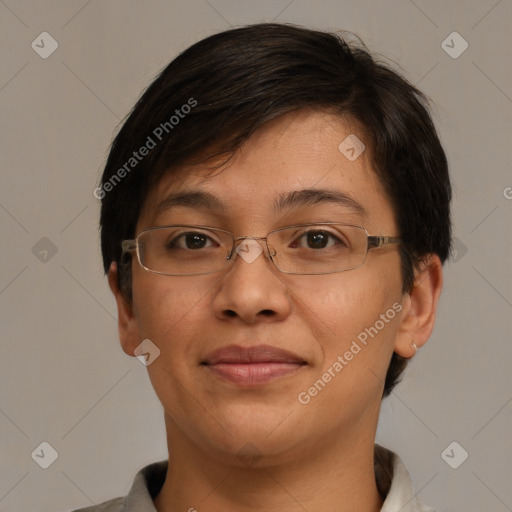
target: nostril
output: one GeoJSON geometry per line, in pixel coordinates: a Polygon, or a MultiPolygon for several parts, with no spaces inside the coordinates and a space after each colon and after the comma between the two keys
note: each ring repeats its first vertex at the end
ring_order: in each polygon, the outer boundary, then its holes
{"type": "Polygon", "coordinates": [[[235,312],[232,310],[225,310],[224,314],[229,317],[233,317],[237,316],[236,312],[235,312]]]}

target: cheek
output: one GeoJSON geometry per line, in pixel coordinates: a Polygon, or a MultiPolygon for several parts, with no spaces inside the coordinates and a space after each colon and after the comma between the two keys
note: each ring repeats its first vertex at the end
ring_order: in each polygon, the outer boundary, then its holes
{"type": "Polygon", "coordinates": [[[392,276],[376,280],[374,275],[355,272],[337,276],[329,282],[317,284],[323,293],[305,295],[297,290],[305,299],[298,312],[314,337],[322,353],[317,362],[317,372],[328,371],[338,359],[339,355],[342,359],[344,379],[351,383],[350,387],[368,379],[368,371],[372,372],[380,379],[384,379],[388,363],[392,353],[399,322],[400,298],[400,282],[392,276]]]}
{"type": "Polygon", "coordinates": [[[154,342],[160,350],[160,355],[147,369],[152,386],[166,413],[170,423],[175,428],[200,442],[204,442],[205,437],[217,435],[220,439],[223,433],[218,423],[209,416],[205,419],[204,412],[208,404],[198,383],[198,348],[209,342],[208,336],[211,319],[211,309],[212,293],[218,278],[213,279],[209,276],[197,276],[181,278],[147,274],[134,279],[133,285],[134,295],[137,299],[134,303],[141,336],[154,342]],[[204,435],[203,429],[209,432],[208,436],[204,435]]]}
{"type": "Polygon", "coordinates": [[[205,285],[199,276],[187,277],[162,276],[154,274],[147,273],[134,276],[133,284],[134,298],[134,307],[141,336],[148,338],[158,345],[161,351],[168,351],[168,356],[182,352],[192,345],[188,342],[194,335],[196,327],[201,321],[199,317],[210,300],[211,286],[205,285]]]}
{"type": "Polygon", "coordinates": [[[396,292],[397,287],[372,286],[368,281],[363,287],[360,281],[352,283],[348,277],[335,288],[330,287],[330,291],[317,296],[311,295],[301,314],[308,329],[316,338],[315,342],[322,352],[310,374],[300,396],[301,404],[306,400],[311,400],[311,410],[315,412],[316,417],[328,418],[334,422],[358,422],[367,412],[368,404],[379,406],[387,370],[392,353],[399,322],[400,294],[396,292]],[[331,415],[333,404],[340,409],[337,414],[331,415]]]}
{"type": "Polygon", "coordinates": [[[297,282],[292,287],[295,296],[303,298],[296,303],[302,310],[298,313],[310,322],[323,326],[326,333],[330,333],[334,339],[344,339],[355,336],[365,328],[375,323],[401,296],[399,282],[395,283],[390,278],[387,284],[383,278],[375,282],[375,277],[369,274],[365,276],[363,272],[359,275],[355,272],[335,275],[315,276],[314,287],[312,282],[297,282]]]}

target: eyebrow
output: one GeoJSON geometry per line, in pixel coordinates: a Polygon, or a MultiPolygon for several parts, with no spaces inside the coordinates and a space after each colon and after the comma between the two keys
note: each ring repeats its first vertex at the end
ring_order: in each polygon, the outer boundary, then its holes
{"type": "MultiPolygon", "coordinates": [[[[366,216],[366,210],[361,204],[349,196],[340,191],[331,189],[325,189],[309,188],[280,194],[273,204],[274,211],[277,213],[287,208],[323,204],[334,204],[343,206],[362,216],[366,216]]],[[[157,214],[169,209],[180,206],[197,209],[220,211],[225,208],[224,203],[218,198],[211,193],[199,191],[186,191],[188,192],[171,193],[159,203],[156,209],[157,214]]]]}
{"type": "Polygon", "coordinates": [[[274,210],[277,212],[286,208],[309,205],[326,204],[335,204],[340,205],[351,210],[355,213],[365,217],[367,211],[359,202],[339,190],[327,189],[309,188],[281,194],[274,203],[274,210]]]}
{"type": "Polygon", "coordinates": [[[197,191],[191,191],[189,192],[171,193],[157,205],[156,212],[157,214],[169,209],[180,206],[191,208],[197,208],[207,210],[223,210],[223,203],[217,197],[210,193],[197,191]]]}

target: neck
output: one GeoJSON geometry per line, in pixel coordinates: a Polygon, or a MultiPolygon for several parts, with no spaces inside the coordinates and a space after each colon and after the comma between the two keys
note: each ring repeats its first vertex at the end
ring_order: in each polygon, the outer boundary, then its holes
{"type": "Polygon", "coordinates": [[[158,512],[174,512],[180,510],[204,512],[218,512],[229,510],[240,512],[261,512],[275,511],[286,512],[306,510],[329,510],[339,512],[358,510],[377,512],[381,509],[382,501],[377,488],[374,469],[374,433],[366,436],[347,437],[342,441],[335,439],[326,440],[323,446],[316,446],[314,450],[300,450],[300,458],[295,452],[287,461],[285,457],[278,461],[265,461],[264,457],[254,462],[253,467],[241,467],[211,455],[191,444],[189,439],[180,433],[174,424],[166,417],[169,452],[169,467],[164,484],[154,503],[158,512]]]}

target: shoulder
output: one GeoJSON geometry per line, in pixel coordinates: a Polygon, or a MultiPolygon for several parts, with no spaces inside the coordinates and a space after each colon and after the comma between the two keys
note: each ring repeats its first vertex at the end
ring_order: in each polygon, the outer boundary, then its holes
{"type": "Polygon", "coordinates": [[[165,460],[148,465],[143,468],[136,474],[129,492],[127,496],[123,497],[119,497],[99,504],[73,510],[72,512],[103,512],[156,512],[152,500],[159,492],[164,482],[166,475],[169,461],[165,460]]]}

